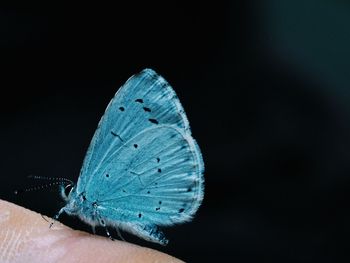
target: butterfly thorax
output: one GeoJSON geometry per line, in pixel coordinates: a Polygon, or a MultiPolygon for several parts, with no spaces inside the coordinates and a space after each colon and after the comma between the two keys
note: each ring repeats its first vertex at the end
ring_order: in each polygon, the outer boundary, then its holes
{"type": "Polygon", "coordinates": [[[98,225],[100,220],[99,215],[97,210],[98,206],[98,201],[96,200],[89,200],[85,192],[79,193],[78,194],[75,188],[73,188],[71,192],[68,196],[66,200],[67,202],[64,208],[65,212],[70,215],[75,215],[79,217],[79,218],[89,224],[94,225],[98,225]]]}

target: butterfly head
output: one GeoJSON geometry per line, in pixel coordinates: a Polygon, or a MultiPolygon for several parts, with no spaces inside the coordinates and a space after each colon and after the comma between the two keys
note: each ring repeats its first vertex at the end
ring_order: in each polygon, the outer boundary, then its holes
{"type": "Polygon", "coordinates": [[[72,195],[75,190],[75,186],[74,183],[70,183],[68,184],[61,184],[60,187],[60,193],[62,198],[67,202],[68,202],[72,195]]]}
{"type": "Polygon", "coordinates": [[[61,194],[62,198],[67,202],[63,209],[65,213],[69,215],[73,215],[77,216],[85,222],[89,223],[91,225],[95,225],[98,223],[96,210],[97,206],[97,202],[92,202],[87,199],[85,192],[78,193],[77,188],[73,185],[61,186],[61,194]]]}
{"type": "Polygon", "coordinates": [[[60,193],[61,191],[61,196],[66,202],[65,209],[64,209],[66,213],[73,215],[73,214],[77,214],[81,206],[80,205],[84,197],[82,194],[78,194],[76,190],[76,188],[74,184],[70,184],[68,185],[61,185],[60,193]]]}

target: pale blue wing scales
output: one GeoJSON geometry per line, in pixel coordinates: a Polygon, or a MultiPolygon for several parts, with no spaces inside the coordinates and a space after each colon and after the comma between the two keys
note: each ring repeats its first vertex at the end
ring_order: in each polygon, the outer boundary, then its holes
{"type": "Polygon", "coordinates": [[[104,115],[101,119],[86,155],[80,174],[77,186],[77,191],[82,192],[91,182],[96,183],[93,178],[96,171],[101,168],[101,164],[105,158],[109,156],[111,152],[115,152],[119,148],[127,141],[143,130],[158,124],[162,124],[171,125],[183,130],[186,133],[190,134],[190,130],[187,118],[181,105],[174,91],[165,79],[150,69],[146,69],[131,77],[118,91],[109,104],[104,115]]]}
{"type": "Polygon", "coordinates": [[[103,163],[103,168],[94,176],[100,187],[87,188],[86,192],[92,200],[97,200],[101,216],[108,222],[132,222],[139,224],[171,225],[178,222],[189,221],[198,208],[203,198],[203,175],[204,166],[199,148],[191,135],[173,126],[165,125],[158,125],[157,127],[149,128],[138,134],[109,156],[103,163]]]}

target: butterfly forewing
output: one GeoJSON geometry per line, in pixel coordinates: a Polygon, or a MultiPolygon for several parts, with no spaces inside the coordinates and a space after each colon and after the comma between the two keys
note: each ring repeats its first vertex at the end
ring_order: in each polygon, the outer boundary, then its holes
{"type": "Polygon", "coordinates": [[[85,158],[78,181],[78,191],[82,191],[90,184],[94,174],[101,167],[101,163],[114,151],[120,147],[131,138],[145,129],[162,124],[173,125],[183,130],[187,133],[190,133],[188,121],[183,109],[174,91],[164,78],[160,76],[151,69],[146,69],[131,77],[119,90],[109,104],[104,115],[101,119],[85,158]]]}

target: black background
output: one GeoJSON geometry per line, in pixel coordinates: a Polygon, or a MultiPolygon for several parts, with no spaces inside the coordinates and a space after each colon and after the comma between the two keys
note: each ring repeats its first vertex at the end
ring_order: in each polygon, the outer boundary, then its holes
{"type": "MultiPolygon", "coordinates": [[[[192,131],[202,150],[206,166],[206,183],[205,199],[193,222],[164,230],[171,241],[166,248],[144,242],[125,233],[125,238],[129,241],[159,249],[189,262],[255,262],[263,260],[269,262],[346,262],[350,226],[349,199],[350,65],[350,5],[345,1],[276,1],[242,1],[199,3],[189,1],[133,2],[110,6],[80,5],[15,8],[0,8],[1,124],[1,198],[11,201],[50,216],[54,215],[62,205],[56,189],[15,196],[11,192],[18,187],[27,187],[37,183],[26,179],[28,174],[57,177],[62,176],[76,181],[84,155],[97,124],[108,102],[128,77],[146,67],[153,68],[167,79],[177,92],[190,120],[192,131]]],[[[74,228],[91,230],[76,219],[63,216],[61,221],[74,228]]]]}

